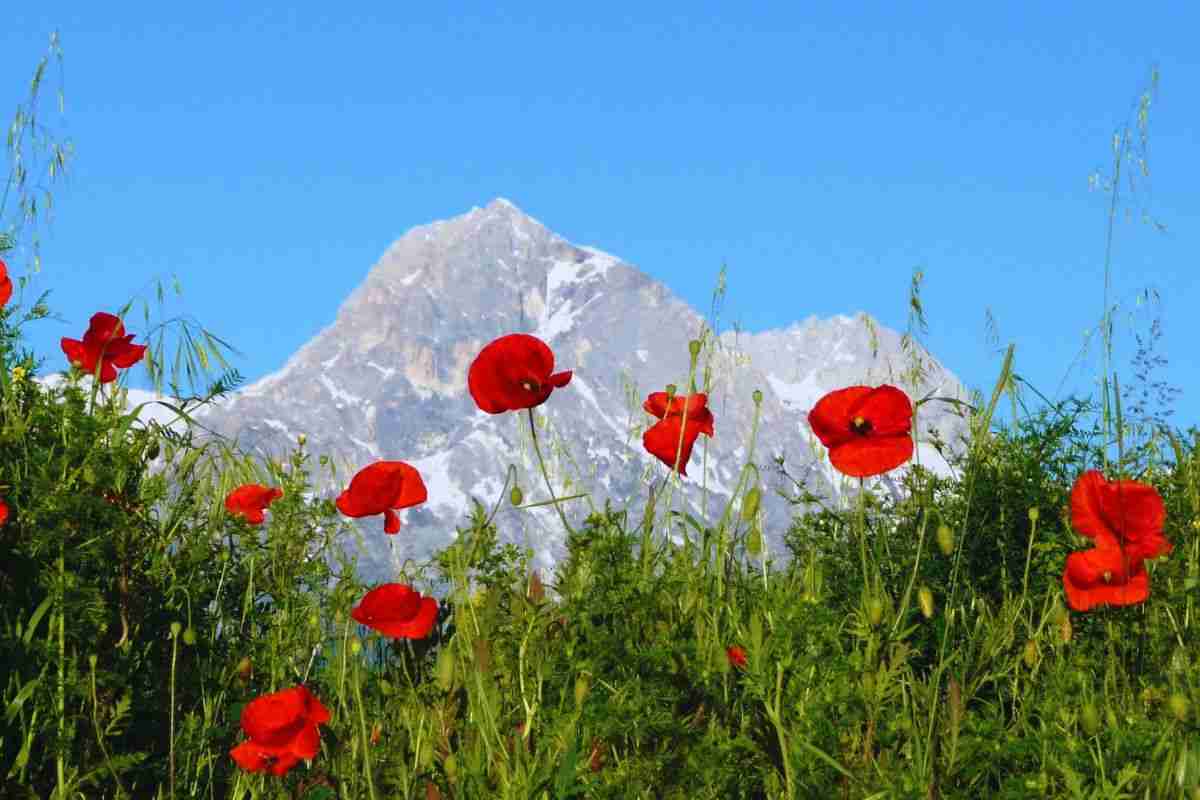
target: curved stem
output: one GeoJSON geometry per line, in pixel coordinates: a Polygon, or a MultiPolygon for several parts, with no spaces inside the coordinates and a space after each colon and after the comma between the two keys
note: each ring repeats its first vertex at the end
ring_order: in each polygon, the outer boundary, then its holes
{"type": "Polygon", "coordinates": [[[542,474],[545,480],[553,504],[559,515],[565,528],[573,535],[576,533],[567,520],[554,493],[539,446],[534,423],[533,412],[532,408],[527,409],[529,423],[534,447],[542,474]]]}

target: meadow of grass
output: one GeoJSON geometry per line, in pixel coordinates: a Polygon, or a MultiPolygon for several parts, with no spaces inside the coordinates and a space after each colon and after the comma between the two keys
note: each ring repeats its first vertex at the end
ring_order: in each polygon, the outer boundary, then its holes
{"type": "MultiPolygon", "coordinates": [[[[664,465],[647,502],[578,518],[571,503],[554,504],[567,530],[567,555],[551,577],[530,572],[528,552],[500,545],[488,509],[477,506],[452,545],[394,579],[424,593],[436,578],[451,586],[427,635],[388,637],[350,616],[373,586],[360,582],[338,541],[351,527],[333,497],[314,493],[312,456],[300,441],[284,463],[251,458],[187,425],[181,430],[136,424],[111,383],[83,389],[78,368],[62,387],[41,386],[35,354],[18,350],[21,325],[47,315],[40,299],[17,320],[19,294],[0,311],[0,498],[8,513],[0,528],[0,798],[787,798],[1200,798],[1200,670],[1196,612],[1200,572],[1200,433],[1126,417],[1106,358],[1101,403],[1075,398],[1030,409],[1018,402],[1016,360],[1010,347],[991,394],[963,407],[971,435],[945,450],[953,469],[948,477],[906,464],[901,500],[854,490],[837,506],[815,510],[798,491],[784,561],[764,552],[754,425],[744,436],[748,455],[732,500],[715,519],[701,521],[672,509],[681,475],[664,465]],[[1089,470],[1151,486],[1164,503],[1169,555],[1145,560],[1150,592],[1142,601],[1075,611],[1066,606],[1063,575],[1068,556],[1088,546],[1070,509],[1073,486],[1089,470]],[[277,775],[240,766],[230,754],[247,740],[242,711],[259,697],[303,685],[326,710],[315,755],[277,775]],[[226,509],[226,497],[245,483],[281,488],[260,525],[226,509]],[[994,414],[1006,392],[1013,400],[1012,420],[1002,426],[994,414]]],[[[505,488],[495,502],[527,506],[548,502],[563,479],[542,469],[544,487],[505,488]]],[[[714,340],[705,329],[681,358],[689,393],[714,340]]],[[[176,407],[185,415],[230,387],[222,380],[176,407]]],[[[542,408],[521,409],[535,443],[542,408]]],[[[151,347],[146,362],[159,379],[165,359],[151,347]]]]}

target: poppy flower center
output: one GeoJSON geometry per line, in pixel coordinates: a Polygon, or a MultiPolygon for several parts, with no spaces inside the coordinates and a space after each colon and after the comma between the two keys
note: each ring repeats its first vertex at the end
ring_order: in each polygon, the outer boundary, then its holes
{"type": "Polygon", "coordinates": [[[1102,576],[1105,583],[1110,583],[1112,579],[1112,575],[1111,571],[1105,571],[1102,576]]]}
{"type": "Polygon", "coordinates": [[[872,426],[870,421],[861,416],[855,416],[851,422],[850,427],[853,432],[862,435],[870,433],[872,426]]]}
{"type": "Polygon", "coordinates": [[[539,384],[535,381],[528,379],[524,379],[520,381],[520,385],[528,391],[533,392],[538,392],[540,388],[539,384]]]}

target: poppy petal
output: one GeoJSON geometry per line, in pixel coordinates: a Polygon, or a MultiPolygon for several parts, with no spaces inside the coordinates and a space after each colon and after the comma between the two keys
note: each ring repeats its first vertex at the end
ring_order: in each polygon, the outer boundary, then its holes
{"type": "Polygon", "coordinates": [[[386,534],[395,534],[399,532],[401,525],[401,521],[393,509],[389,508],[384,510],[385,522],[384,530],[386,534]]]}
{"type": "Polygon", "coordinates": [[[903,464],[911,458],[914,451],[914,446],[910,435],[871,437],[853,436],[850,440],[830,448],[829,455],[831,464],[845,475],[863,478],[882,474],[903,464]]]}
{"type": "Polygon", "coordinates": [[[912,421],[912,406],[907,394],[895,386],[881,385],[862,398],[852,411],[852,416],[861,416],[871,421],[872,435],[887,436],[910,432],[912,421]]]}
{"type": "Polygon", "coordinates": [[[849,428],[848,423],[851,418],[851,410],[856,409],[860,401],[870,394],[872,389],[866,386],[852,386],[831,392],[822,397],[810,411],[808,417],[810,427],[822,443],[828,448],[834,447],[856,436],[849,428]]]}

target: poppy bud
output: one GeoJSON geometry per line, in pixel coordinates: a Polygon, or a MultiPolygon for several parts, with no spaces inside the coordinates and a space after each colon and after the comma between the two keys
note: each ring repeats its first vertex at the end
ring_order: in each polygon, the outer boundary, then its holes
{"type": "Polygon", "coordinates": [[[1173,716],[1180,722],[1186,722],[1190,709],[1190,703],[1187,697],[1180,693],[1173,693],[1168,701],[1168,706],[1173,716]]]}
{"type": "Polygon", "coordinates": [[[153,441],[146,450],[146,456],[147,460],[152,461],[158,458],[160,454],[160,447],[158,441],[153,441]]]}
{"type": "Polygon", "coordinates": [[[1037,645],[1034,640],[1028,640],[1025,646],[1023,656],[1024,662],[1028,668],[1033,669],[1037,662],[1039,653],[1037,645]]]}
{"type": "Polygon", "coordinates": [[[753,402],[757,405],[761,405],[763,397],[761,390],[755,389],[752,395],[753,402]]]}
{"type": "Polygon", "coordinates": [[[519,486],[514,485],[510,493],[510,501],[513,506],[519,506],[523,500],[523,493],[519,486]]]}
{"type": "Polygon", "coordinates": [[[379,684],[381,692],[385,697],[391,696],[394,692],[394,688],[390,682],[385,679],[380,679],[379,684]]]}
{"type": "Polygon", "coordinates": [[[756,522],[746,540],[746,548],[748,553],[753,556],[757,556],[761,554],[762,550],[762,535],[761,530],[756,522]]]}
{"type": "Polygon", "coordinates": [[[953,553],[955,544],[953,533],[948,526],[941,524],[937,530],[937,540],[939,547],[945,556],[948,557],[953,553]]]}
{"type": "Polygon", "coordinates": [[[182,626],[180,622],[176,621],[171,623],[170,628],[170,633],[172,638],[177,638],[182,630],[182,626]]]}
{"type": "Polygon", "coordinates": [[[443,761],[443,768],[449,782],[454,783],[456,780],[457,766],[455,757],[452,753],[447,755],[443,761]]]}
{"type": "Polygon", "coordinates": [[[350,647],[350,651],[352,655],[357,655],[361,653],[362,648],[362,644],[360,640],[356,637],[351,642],[350,647]]]}
{"type": "Polygon", "coordinates": [[[575,681],[574,694],[576,708],[580,710],[586,698],[590,691],[590,679],[586,673],[580,673],[575,681]]]}
{"type": "Polygon", "coordinates": [[[688,345],[691,356],[695,357],[699,355],[702,346],[700,340],[691,340],[688,345]]]}
{"type": "Polygon", "coordinates": [[[932,618],[934,610],[934,600],[932,592],[928,586],[922,586],[918,591],[918,600],[923,616],[927,619],[932,618]]]}
{"type": "Polygon", "coordinates": [[[883,602],[877,597],[872,596],[867,602],[866,607],[868,618],[872,626],[878,626],[882,620],[883,610],[883,602]]]}
{"type": "Polygon", "coordinates": [[[677,390],[676,384],[668,384],[665,388],[669,399],[674,396],[677,390]]]}
{"type": "Polygon", "coordinates": [[[1035,506],[1028,509],[1028,516],[1031,523],[1036,523],[1039,518],[1039,509],[1035,506]]]}
{"type": "Polygon", "coordinates": [[[1080,716],[1080,721],[1086,734],[1090,736],[1094,735],[1098,732],[1100,724],[1099,713],[1094,703],[1090,702],[1084,704],[1080,716]]]}
{"type": "Polygon", "coordinates": [[[190,626],[183,631],[182,639],[185,645],[191,646],[196,645],[197,637],[196,631],[190,626]]]}
{"type": "Polygon", "coordinates": [[[243,657],[238,663],[235,669],[238,676],[242,681],[248,681],[252,675],[253,672],[252,663],[249,657],[243,657]]]}
{"type": "Polygon", "coordinates": [[[436,665],[438,686],[443,691],[449,691],[453,684],[455,668],[455,661],[452,650],[448,647],[443,647],[438,656],[436,665]]]}
{"type": "Polygon", "coordinates": [[[304,433],[300,433],[297,438],[298,444],[300,447],[304,447],[307,441],[307,437],[304,433]]]}
{"type": "Polygon", "coordinates": [[[752,520],[759,509],[761,497],[761,492],[758,487],[753,487],[745,495],[741,511],[742,520],[748,522],[752,520]]]}
{"type": "Polygon", "coordinates": [[[377,745],[381,736],[381,731],[382,731],[380,723],[376,722],[373,727],[370,737],[370,743],[373,745],[377,745]]]}

